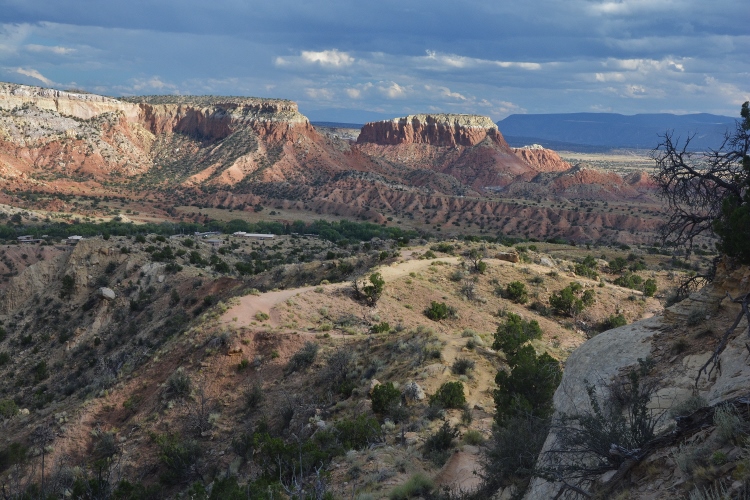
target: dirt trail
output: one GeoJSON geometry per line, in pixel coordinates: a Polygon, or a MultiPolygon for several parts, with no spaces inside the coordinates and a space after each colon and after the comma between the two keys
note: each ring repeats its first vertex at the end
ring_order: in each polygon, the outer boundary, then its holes
{"type": "MultiPolygon", "coordinates": [[[[275,307],[293,297],[314,291],[318,286],[303,287],[263,293],[259,295],[249,295],[239,298],[239,303],[229,308],[220,319],[221,324],[231,324],[237,327],[246,327],[257,321],[256,314],[261,313],[269,315],[270,319],[264,325],[272,327],[277,327],[281,324],[279,316],[275,311],[275,307]]],[[[408,260],[389,266],[382,266],[372,271],[380,272],[386,281],[407,275],[429,266],[432,260],[408,260]]],[[[326,285],[320,286],[327,291],[348,286],[348,283],[337,283],[326,285]]],[[[459,262],[457,257],[438,259],[453,264],[459,262]]]]}
{"type": "MultiPolygon", "coordinates": [[[[238,327],[243,327],[250,326],[252,322],[257,322],[256,314],[261,313],[269,315],[270,319],[267,325],[272,326],[278,326],[278,318],[273,313],[273,308],[277,305],[293,297],[309,291],[314,290],[315,287],[309,286],[299,288],[268,292],[257,295],[247,295],[239,298],[239,303],[233,306],[224,313],[219,321],[223,324],[232,324],[238,327]],[[236,322],[233,318],[237,318],[236,322]]],[[[336,284],[331,286],[340,286],[340,284],[336,284]]]]}

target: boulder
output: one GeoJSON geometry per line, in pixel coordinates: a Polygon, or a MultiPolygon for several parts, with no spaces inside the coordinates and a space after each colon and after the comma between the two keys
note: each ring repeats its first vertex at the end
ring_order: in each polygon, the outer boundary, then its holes
{"type": "Polygon", "coordinates": [[[102,298],[110,301],[115,300],[116,296],[115,292],[111,289],[107,287],[101,287],[98,291],[98,295],[102,298]]]}
{"type": "Polygon", "coordinates": [[[403,393],[406,399],[407,403],[412,403],[424,400],[426,396],[423,389],[415,381],[409,381],[404,386],[403,393]]]}
{"type": "Polygon", "coordinates": [[[368,394],[372,395],[372,392],[377,385],[380,385],[380,382],[376,379],[372,379],[370,382],[368,390],[368,394]]]}
{"type": "Polygon", "coordinates": [[[555,265],[554,263],[550,258],[546,257],[541,257],[539,263],[540,265],[551,268],[556,266],[555,265]]]}
{"type": "Polygon", "coordinates": [[[498,252],[495,257],[496,259],[513,263],[521,262],[519,256],[516,252],[498,252]]]}

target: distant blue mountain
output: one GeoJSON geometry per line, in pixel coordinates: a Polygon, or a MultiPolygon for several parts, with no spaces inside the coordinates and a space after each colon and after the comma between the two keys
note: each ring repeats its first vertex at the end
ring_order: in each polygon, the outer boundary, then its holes
{"type": "Polygon", "coordinates": [[[500,130],[510,145],[517,147],[533,143],[537,143],[549,148],[587,151],[623,148],[653,149],[660,141],[660,136],[669,131],[683,142],[689,136],[693,137],[690,144],[691,150],[705,150],[711,148],[717,148],[721,145],[725,131],[734,131],[736,119],[731,117],[701,113],[688,115],[660,114],[641,114],[629,116],[611,113],[572,113],[568,114],[514,114],[497,123],[500,130]]]}

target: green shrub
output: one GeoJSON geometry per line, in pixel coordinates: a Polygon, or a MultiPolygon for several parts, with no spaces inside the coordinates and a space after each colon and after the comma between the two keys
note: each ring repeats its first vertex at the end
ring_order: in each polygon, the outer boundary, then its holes
{"type": "Polygon", "coordinates": [[[376,419],[365,415],[360,415],[353,420],[345,419],[340,421],[335,424],[338,439],[345,450],[361,450],[372,444],[382,440],[382,433],[380,425],[376,419]]]}
{"type": "Polygon", "coordinates": [[[587,306],[592,304],[596,293],[592,290],[583,291],[582,284],[573,282],[558,292],[552,293],[549,299],[550,306],[556,314],[571,316],[575,316],[581,312],[587,306]]]}
{"type": "Polygon", "coordinates": [[[493,349],[503,351],[509,360],[513,357],[521,346],[532,339],[539,339],[543,336],[541,328],[536,320],[528,321],[513,313],[508,313],[504,324],[499,325],[497,330],[494,336],[493,349]]]}
{"type": "Polygon", "coordinates": [[[466,375],[467,373],[475,368],[475,362],[467,358],[457,358],[454,362],[452,366],[452,373],[459,375],[466,375]]]}
{"type": "Polygon", "coordinates": [[[525,304],[528,300],[528,292],[526,288],[525,284],[519,281],[513,281],[507,285],[505,291],[504,296],[509,299],[517,303],[521,304],[525,304]]]}
{"type": "Polygon", "coordinates": [[[736,441],[742,435],[744,435],[747,429],[747,425],[732,405],[722,405],[715,409],[713,421],[716,427],[718,440],[722,444],[736,441]]]}
{"type": "Polygon", "coordinates": [[[497,373],[495,380],[497,388],[494,393],[494,399],[496,407],[496,420],[501,425],[509,418],[527,413],[536,417],[545,418],[551,415],[553,409],[552,402],[552,397],[562,377],[562,371],[559,362],[546,353],[537,356],[534,349],[530,344],[520,348],[509,360],[511,367],[510,373],[502,370],[497,373]]]}
{"type": "Polygon", "coordinates": [[[421,497],[425,498],[429,497],[430,493],[434,490],[435,486],[433,481],[422,473],[417,473],[409,478],[407,482],[394,488],[389,495],[389,500],[407,500],[412,498],[421,497]]]}
{"type": "Polygon", "coordinates": [[[317,356],[319,347],[317,343],[307,341],[299,351],[292,356],[286,367],[286,372],[291,373],[296,371],[305,369],[313,364],[317,356]]]}
{"type": "Polygon", "coordinates": [[[34,366],[33,370],[34,381],[37,383],[49,377],[49,370],[46,361],[40,361],[34,366]]]}
{"type": "Polygon", "coordinates": [[[524,487],[530,480],[536,464],[538,455],[545,441],[549,431],[549,421],[526,414],[520,414],[506,419],[501,426],[496,426],[493,431],[492,438],[487,444],[482,478],[484,482],[484,491],[490,492],[485,496],[488,498],[501,487],[505,487],[515,484],[524,492],[524,487]]]}
{"type": "Polygon", "coordinates": [[[4,399],[0,401],[0,417],[7,419],[14,417],[18,412],[19,410],[15,402],[11,399],[4,399]]]}
{"type": "Polygon", "coordinates": [[[382,322],[371,326],[371,332],[374,333],[385,333],[389,332],[391,328],[390,327],[389,323],[385,322],[382,322]]]}
{"type": "Polygon", "coordinates": [[[388,382],[384,384],[379,384],[374,387],[371,394],[372,408],[375,413],[382,414],[387,414],[392,410],[393,406],[400,404],[400,399],[401,395],[398,389],[395,388],[392,382],[388,382]]]}
{"type": "Polygon", "coordinates": [[[264,397],[262,386],[260,383],[255,383],[250,387],[245,390],[243,394],[245,403],[245,408],[249,411],[253,411],[260,407],[263,401],[264,397]]]}
{"type": "Polygon", "coordinates": [[[575,274],[586,277],[590,279],[598,279],[597,264],[597,260],[591,255],[587,255],[581,262],[575,265],[575,274]]]}
{"type": "Polygon", "coordinates": [[[448,254],[453,254],[454,250],[455,250],[454,246],[448,243],[444,242],[440,242],[435,245],[433,245],[429,248],[433,251],[436,251],[448,254]]]}
{"type": "Polygon", "coordinates": [[[1,342],[6,339],[7,334],[6,330],[2,327],[0,327],[0,342],[1,342]]]}
{"type": "Polygon", "coordinates": [[[70,297],[75,289],[75,281],[73,277],[67,274],[62,277],[62,285],[60,293],[60,297],[63,298],[70,297]]]}
{"type": "Polygon", "coordinates": [[[160,478],[165,484],[175,484],[190,476],[194,466],[201,455],[201,450],[199,444],[193,440],[184,440],[179,436],[175,434],[164,434],[152,436],[159,449],[159,460],[165,466],[167,470],[160,478]]]}
{"type": "Polygon", "coordinates": [[[653,297],[657,290],[656,280],[649,278],[644,282],[643,287],[643,292],[646,297],[653,297]]]}
{"type": "Polygon", "coordinates": [[[430,319],[434,321],[440,321],[447,318],[452,318],[456,317],[457,312],[455,308],[451,306],[447,306],[445,303],[441,302],[432,301],[430,306],[426,309],[425,308],[424,314],[430,319]]]}
{"type": "Polygon", "coordinates": [[[640,290],[643,286],[644,281],[643,278],[634,273],[629,272],[625,272],[625,273],[613,281],[614,284],[623,287],[636,290],[640,290]]]}
{"type": "Polygon", "coordinates": [[[467,430],[463,436],[463,440],[466,444],[474,446],[478,446],[484,443],[484,438],[483,434],[479,431],[474,429],[469,429],[471,430],[467,430]]]}
{"type": "Polygon", "coordinates": [[[455,381],[453,382],[447,382],[442,384],[434,395],[430,399],[431,404],[435,403],[447,409],[461,409],[466,403],[464,392],[463,385],[460,381],[455,381]]]}
{"type": "Polygon", "coordinates": [[[24,464],[27,461],[29,453],[29,449],[21,443],[13,442],[4,449],[0,450],[0,471],[4,471],[14,465],[24,464]]]}
{"type": "Polygon", "coordinates": [[[172,399],[181,398],[188,398],[190,395],[192,383],[190,378],[183,368],[179,368],[167,379],[166,392],[168,397],[172,399]]]}
{"type": "Polygon", "coordinates": [[[616,328],[627,325],[627,321],[624,315],[620,314],[616,315],[613,314],[604,320],[603,320],[599,327],[600,331],[604,331],[616,328]]]}
{"type": "Polygon", "coordinates": [[[4,366],[6,364],[10,361],[10,354],[7,352],[0,352],[0,367],[4,366]]]}
{"type": "Polygon", "coordinates": [[[621,257],[618,257],[613,260],[609,262],[609,268],[610,272],[615,273],[620,273],[628,266],[627,260],[621,257]]]}
{"type": "Polygon", "coordinates": [[[442,465],[446,460],[453,445],[454,439],[458,437],[459,433],[458,429],[452,426],[445,420],[441,427],[433,434],[426,439],[424,447],[425,451],[425,455],[438,465],[442,465]]]}
{"type": "Polygon", "coordinates": [[[355,278],[352,283],[355,295],[358,300],[365,300],[369,305],[374,306],[380,298],[384,290],[385,282],[380,273],[376,272],[371,274],[367,279],[360,283],[360,278],[355,278]]]}

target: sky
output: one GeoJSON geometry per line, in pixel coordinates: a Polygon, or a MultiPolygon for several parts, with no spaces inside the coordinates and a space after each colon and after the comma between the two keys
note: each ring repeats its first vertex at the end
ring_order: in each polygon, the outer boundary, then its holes
{"type": "Polygon", "coordinates": [[[615,112],[628,115],[640,113],[711,113],[737,117],[742,103],[750,99],[750,4],[747,0],[498,0],[490,1],[396,0],[364,1],[352,0],[208,0],[0,0],[0,81],[67,89],[73,88],[113,96],[160,94],[213,94],[293,99],[311,120],[357,123],[415,113],[468,113],[486,115],[496,121],[517,113],[615,112]]]}

